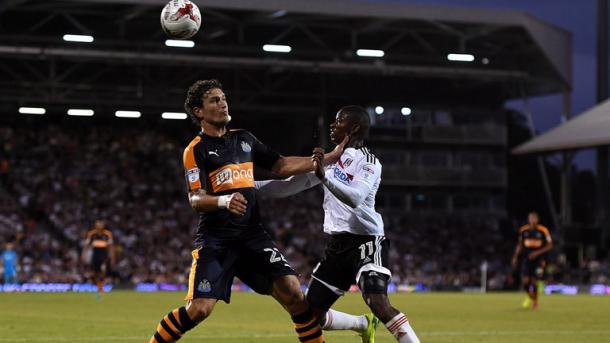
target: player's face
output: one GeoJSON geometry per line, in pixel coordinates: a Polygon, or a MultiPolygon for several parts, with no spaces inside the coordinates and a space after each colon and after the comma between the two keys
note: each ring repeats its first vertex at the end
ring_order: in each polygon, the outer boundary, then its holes
{"type": "Polygon", "coordinates": [[[538,216],[536,214],[530,213],[528,216],[528,221],[530,225],[534,226],[538,224],[539,220],[538,216]]]}
{"type": "Polygon", "coordinates": [[[104,221],[100,220],[96,220],[95,225],[94,224],[96,230],[102,230],[104,227],[104,221]]]}
{"type": "Polygon", "coordinates": [[[219,88],[215,88],[210,90],[203,95],[203,104],[202,108],[194,108],[198,111],[197,116],[201,118],[208,123],[217,126],[225,126],[230,122],[231,118],[229,114],[227,99],[223,91],[219,88]]]}
{"type": "Polygon", "coordinates": [[[335,120],[330,126],[330,137],[332,142],[336,144],[341,143],[345,136],[351,133],[353,126],[353,121],[350,115],[346,113],[338,112],[336,116],[335,120]]]}

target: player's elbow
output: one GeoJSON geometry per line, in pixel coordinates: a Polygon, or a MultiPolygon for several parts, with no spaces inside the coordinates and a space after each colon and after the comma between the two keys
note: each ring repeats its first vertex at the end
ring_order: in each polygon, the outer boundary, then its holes
{"type": "Polygon", "coordinates": [[[293,175],[290,171],[286,162],[286,158],[281,156],[273,166],[271,170],[273,173],[283,178],[287,178],[288,177],[293,175]]]}
{"type": "Polygon", "coordinates": [[[346,200],[346,204],[352,208],[357,208],[361,203],[361,202],[358,198],[348,197],[346,200]]]}

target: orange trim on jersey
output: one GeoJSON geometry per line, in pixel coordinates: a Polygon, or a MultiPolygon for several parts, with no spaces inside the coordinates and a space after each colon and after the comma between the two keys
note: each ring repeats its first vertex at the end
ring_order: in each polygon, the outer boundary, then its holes
{"type": "MultiPolygon", "coordinates": [[[[199,249],[196,249],[192,251],[192,255],[193,259],[190,274],[189,273],[188,290],[187,295],[184,300],[192,300],[193,298],[194,291],[195,285],[194,286],[195,281],[195,277],[197,266],[197,262],[199,258],[199,249]]],[[[175,314],[176,318],[180,317],[175,314]]]]}
{"type": "Polygon", "coordinates": [[[524,247],[529,248],[540,248],[543,244],[543,243],[542,239],[534,238],[526,238],[523,243],[524,247]]]}
{"type": "Polygon", "coordinates": [[[90,245],[95,248],[107,248],[109,244],[107,241],[101,240],[93,240],[92,244],[90,245]]]}
{"type": "Polygon", "coordinates": [[[548,242],[550,242],[552,241],[549,229],[542,225],[538,225],[538,229],[542,232],[543,232],[546,237],[548,242]]]}
{"type": "Polygon", "coordinates": [[[194,191],[202,188],[202,186],[199,174],[199,169],[196,163],[194,152],[195,145],[201,141],[201,137],[198,136],[193,139],[185,149],[183,153],[183,163],[185,171],[187,174],[187,178],[189,185],[190,191],[194,191]],[[193,173],[197,173],[196,177],[189,177],[189,172],[193,173]]]}
{"type": "Polygon", "coordinates": [[[208,180],[212,190],[215,193],[228,190],[242,188],[249,188],[254,187],[253,162],[245,162],[247,163],[225,165],[211,172],[208,176],[208,180]]]}

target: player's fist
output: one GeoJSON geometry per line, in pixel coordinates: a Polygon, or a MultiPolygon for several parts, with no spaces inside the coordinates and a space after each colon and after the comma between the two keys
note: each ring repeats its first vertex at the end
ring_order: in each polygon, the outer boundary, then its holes
{"type": "Polygon", "coordinates": [[[313,150],[312,160],[314,168],[314,172],[316,176],[320,179],[324,179],[324,150],[318,147],[313,150]]]}
{"type": "Polygon", "coordinates": [[[232,213],[238,215],[243,215],[246,213],[247,209],[247,201],[241,193],[237,192],[233,193],[227,205],[227,210],[228,210],[232,213]]]}

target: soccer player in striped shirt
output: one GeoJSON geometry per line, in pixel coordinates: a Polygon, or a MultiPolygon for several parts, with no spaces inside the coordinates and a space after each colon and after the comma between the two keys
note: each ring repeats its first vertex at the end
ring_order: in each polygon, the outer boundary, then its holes
{"type": "Polygon", "coordinates": [[[518,240],[512,260],[513,267],[516,268],[519,256],[521,259],[521,272],[523,287],[528,295],[521,305],[525,308],[532,306],[532,309],[537,309],[539,305],[539,291],[538,282],[542,283],[546,265],[546,255],[553,248],[552,240],[549,229],[539,223],[539,216],[537,212],[530,212],[528,215],[528,224],[520,227],[518,240]]]}
{"type": "MultiPolygon", "coordinates": [[[[295,272],[264,229],[260,220],[259,207],[255,193],[254,166],[262,167],[279,175],[289,176],[313,171],[313,163],[310,157],[282,156],[262,143],[252,134],[245,130],[231,130],[226,127],[230,121],[227,99],[218,80],[202,80],[194,83],[188,91],[184,107],[193,120],[200,126],[201,130],[184,151],[183,160],[190,204],[199,213],[199,223],[192,253],[193,259],[186,298],[187,304],[168,313],[159,324],[149,343],[174,343],[188,331],[210,316],[219,299],[229,303],[234,275],[260,294],[270,295],[280,303],[292,318],[298,338],[303,343],[324,343],[324,337],[318,321],[306,300],[295,272]]],[[[336,160],[344,149],[340,144],[336,151],[327,154],[326,159],[336,160]]]]}

